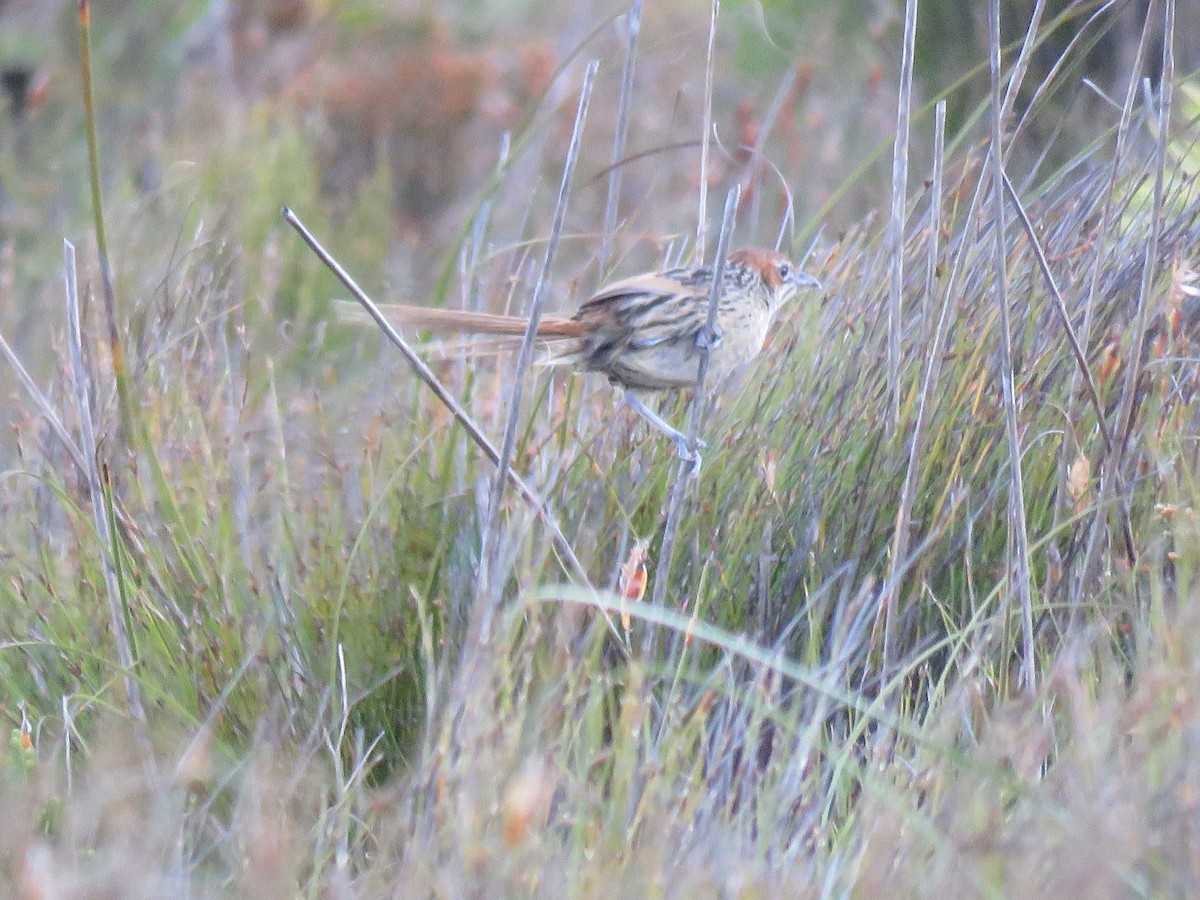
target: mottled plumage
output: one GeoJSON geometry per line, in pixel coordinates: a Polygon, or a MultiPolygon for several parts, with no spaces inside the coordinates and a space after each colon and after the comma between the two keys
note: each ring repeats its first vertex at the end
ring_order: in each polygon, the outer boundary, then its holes
{"type": "MultiPolygon", "coordinates": [[[[561,357],[587,370],[605,373],[615,383],[644,392],[692,387],[697,380],[702,334],[708,319],[713,270],[708,267],[683,268],[622,280],[601,290],[582,305],[572,320],[583,326],[578,346],[561,357]]],[[[717,341],[710,349],[708,375],[717,382],[738,366],[759,355],[776,312],[803,286],[816,286],[815,280],[796,269],[786,257],[772,251],[742,250],[732,254],[726,264],[716,317],[717,341]]]]}
{"type": "MultiPolygon", "coordinates": [[[[676,442],[682,455],[692,458],[682,435],[646,407],[636,393],[692,387],[696,382],[709,309],[713,270],[706,266],[643,274],[610,284],[586,300],[572,318],[545,316],[539,321],[537,337],[552,346],[551,364],[572,364],[582,369],[605,374],[613,383],[626,389],[629,403],[676,442]]],[[[775,315],[801,288],[819,288],[818,282],[776,251],[745,249],[732,253],[725,264],[716,317],[716,340],[709,346],[709,382],[716,382],[760,353],[775,315]]],[[[497,335],[522,336],[528,324],[525,318],[407,306],[383,305],[381,309],[394,324],[497,335]]]]}

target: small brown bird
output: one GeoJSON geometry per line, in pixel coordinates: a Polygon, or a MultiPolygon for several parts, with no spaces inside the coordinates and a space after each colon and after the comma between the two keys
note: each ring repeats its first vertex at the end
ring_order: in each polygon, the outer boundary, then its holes
{"type": "MultiPolygon", "coordinates": [[[[686,267],[639,275],[610,284],[585,301],[572,318],[545,316],[538,321],[537,338],[551,345],[549,364],[572,364],[585,371],[601,372],[625,391],[625,400],[631,407],[674,441],[681,457],[698,463],[699,455],[688,447],[688,438],[650,409],[638,394],[695,386],[708,317],[713,268],[705,266],[696,268],[686,267]]],[[[759,249],[741,249],[728,256],[718,301],[714,339],[709,342],[708,378],[717,383],[760,353],[776,313],[802,288],[820,288],[820,283],[778,252],[759,249]]],[[[384,316],[399,326],[510,336],[524,335],[528,322],[526,318],[402,305],[380,304],[384,316]]]]}

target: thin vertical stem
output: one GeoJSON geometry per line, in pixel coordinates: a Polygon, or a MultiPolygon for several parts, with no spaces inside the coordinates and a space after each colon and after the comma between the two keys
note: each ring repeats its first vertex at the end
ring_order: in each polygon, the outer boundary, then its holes
{"type": "MultiPolygon", "coordinates": [[[[736,186],[727,194],[714,264],[705,334],[706,340],[701,342],[696,389],[691,403],[687,435],[689,448],[694,449],[707,399],[705,385],[709,363],[709,347],[715,332],[716,312],[722,291],[726,259],[740,195],[740,186],[736,186]]],[[[652,604],[659,608],[665,603],[667,587],[670,577],[683,502],[694,469],[691,461],[680,459],[668,506],[667,516],[654,577],[652,604]]],[[[647,630],[645,646],[648,655],[652,654],[658,631],[652,627],[647,630]]]]}
{"type": "Polygon", "coordinates": [[[125,595],[119,565],[119,538],[112,513],[111,483],[106,493],[98,459],[98,450],[88,394],[88,378],[82,350],[82,334],[77,284],[75,247],[68,241],[64,241],[64,264],[68,341],[71,364],[72,384],[80,430],[82,459],[87,480],[94,527],[103,547],[103,573],[109,609],[109,624],[113,634],[131,718],[140,724],[145,724],[145,711],[134,669],[136,661],[128,618],[128,599],[125,595]]]}
{"type": "MultiPolygon", "coordinates": [[[[779,116],[795,88],[799,73],[798,65],[792,65],[783,76],[762,119],[754,145],[749,150],[748,158],[744,169],[744,184],[751,185],[760,169],[764,156],[764,148],[779,116]]],[[[752,195],[749,211],[749,223],[743,218],[743,224],[748,226],[750,234],[757,235],[760,218],[763,192],[761,183],[752,195]]],[[[782,244],[782,237],[787,219],[780,230],[780,236],[775,245],[777,250],[782,244]]],[[[789,196],[789,208],[792,206],[789,196]]]]}
{"type": "Polygon", "coordinates": [[[904,36],[898,99],[896,137],[893,156],[891,217],[889,225],[888,244],[891,254],[891,266],[888,307],[887,377],[890,403],[890,428],[893,435],[900,425],[900,362],[903,320],[904,233],[907,192],[909,142],[916,20],[918,0],[906,0],[904,36]]]}
{"type": "Polygon", "coordinates": [[[642,8],[642,0],[633,0],[627,19],[628,37],[613,143],[604,221],[602,241],[598,268],[601,278],[606,277],[611,256],[616,225],[623,167],[620,163],[623,156],[627,135],[629,111],[633,88],[637,41],[640,31],[642,8]]]}
{"type": "MultiPolygon", "coordinates": [[[[939,377],[942,359],[942,347],[951,300],[948,293],[943,299],[935,330],[928,345],[926,366],[909,451],[907,467],[897,515],[889,574],[884,590],[884,624],[882,682],[886,685],[890,676],[897,605],[902,578],[909,565],[908,559],[912,508],[920,475],[920,462],[925,421],[939,377]]],[[[930,189],[929,232],[925,294],[926,307],[931,307],[936,290],[936,274],[940,241],[942,192],[943,184],[946,104],[944,100],[938,102],[935,108],[934,154],[930,189]]]]}
{"type": "Polygon", "coordinates": [[[707,50],[703,107],[703,132],[701,142],[701,149],[697,227],[697,237],[694,258],[701,263],[705,257],[706,243],[708,227],[707,206],[709,157],[712,128],[712,106],[714,71],[714,52],[716,31],[720,4],[719,0],[712,0],[707,50]]]}
{"type": "Polygon", "coordinates": [[[1164,7],[1164,18],[1162,64],[1156,126],[1155,165],[1150,233],[1144,251],[1142,276],[1134,325],[1134,344],[1130,352],[1130,364],[1126,370],[1116,425],[1113,469],[1119,469],[1132,436],[1135,403],[1144,355],[1144,346],[1149,324],[1150,296],[1158,259],[1158,245],[1161,234],[1167,139],[1170,125],[1174,70],[1173,37],[1175,10],[1175,0],[1166,0],[1164,7]]]}
{"type": "Polygon", "coordinates": [[[1011,113],[1037,42],[1038,33],[1045,8],[1046,0],[1036,0],[1026,31],[1021,50],[1010,74],[1008,86],[1003,99],[1001,118],[1005,122],[1011,113]]]}
{"type": "Polygon", "coordinates": [[[122,437],[129,447],[136,438],[132,422],[132,412],[125,355],[120,339],[117,310],[106,237],[98,156],[98,146],[93,82],[90,49],[90,5],[88,0],[80,0],[78,12],[79,24],[79,44],[92,206],[111,359],[116,387],[122,437]]]}
{"type": "Polygon", "coordinates": [[[1105,458],[1101,473],[1100,494],[1079,579],[1087,579],[1096,556],[1104,520],[1098,511],[1106,508],[1108,496],[1119,490],[1118,501],[1130,564],[1136,562],[1136,549],[1132,544],[1131,530],[1127,526],[1129,497],[1123,486],[1126,482],[1122,469],[1133,432],[1151,307],[1150,294],[1157,271],[1159,241],[1162,230],[1163,196],[1167,155],[1167,138],[1170,125],[1174,75],[1173,33],[1175,24],[1175,0],[1165,0],[1163,16],[1163,47],[1154,154],[1155,166],[1149,234],[1146,243],[1135,315],[1133,319],[1133,343],[1130,350],[1113,432],[1113,446],[1105,458]]]}
{"type": "Polygon", "coordinates": [[[592,60],[586,67],[571,138],[566,157],[553,219],[541,270],[536,283],[526,329],[518,355],[509,405],[509,412],[497,462],[498,471],[492,488],[484,531],[478,597],[484,604],[479,621],[479,640],[486,642],[489,638],[492,619],[501,594],[500,586],[496,581],[500,532],[499,523],[501,507],[520,420],[521,401],[525,379],[531,365],[537,330],[550,281],[550,273],[564,225],[573,174],[576,166],[590,99],[599,62],[592,60]]]}
{"type": "MultiPolygon", "coordinates": [[[[1081,345],[1086,348],[1090,345],[1095,307],[1103,264],[1107,260],[1108,242],[1116,212],[1116,187],[1122,170],[1133,114],[1133,107],[1150,37],[1153,14],[1157,9],[1157,2],[1151,1],[1135,53],[1116,131],[1116,137],[1104,193],[1104,200],[1092,242],[1091,265],[1078,335],[1081,345]]],[[[1087,535],[1081,561],[1075,569],[1073,597],[1078,597],[1084,586],[1091,580],[1103,519],[1101,511],[1107,509],[1110,491],[1115,486],[1102,465],[1098,469],[1099,479],[1099,494],[1089,521],[1081,530],[1087,535]]],[[[1080,372],[1073,371],[1067,392],[1064,419],[1067,423],[1075,422],[1080,372]]],[[[1060,446],[1058,464],[1060,485],[1065,485],[1074,447],[1065,439],[1060,446]]],[[[1054,512],[1054,531],[1069,513],[1069,493],[1061,487],[1056,493],[1054,512]]],[[[1125,535],[1127,555],[1132,565],[1133,547],[1130,528],[1125,527],[1125,535]]],[[[1069,621],[1074,622],[1078,614],[1078,606],[1072,603],[1069,621]]],[[[1093,19],[1107,9],[1107,4],[1094,14],[1093,19]]],[[[1024,123],[1024,118],[1018,125],[1018,132],[1024,123]]]]}
{"type": "Polygon", "coordinates": [[[990,0],[988,12],[992,108],[992,136],[990,152],[993,219],[992,225],[995,241],[996,292],[1001,324],[1001,352],[1000,369],[1009,455],[1010,480],[1009,503],[1009,542],[1015,557],[1009,561],[1010,578],[1015,580],[1021,608],[1023,656],[1021,679],[1026,692],[1032,694],[1036,688],[1033,636],[1031,577],[1029,566],[1029,546],[1024,501],[1021,443],[1018,421],[1013,358],[1011,313],[1007,293],[1005,214],[1002,141],[1004,108],[1000,90],[1001,58],[999,0],[990,0]]]}

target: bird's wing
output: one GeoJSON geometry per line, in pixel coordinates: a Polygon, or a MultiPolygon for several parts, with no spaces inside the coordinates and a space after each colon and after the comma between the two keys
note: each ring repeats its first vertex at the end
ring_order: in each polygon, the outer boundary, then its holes
{"type": "Polygon", "coordinates": [[[708,294],[707,287],[686,283],[664,274],[634,276],[608,285],[584,303],[576,314],[575,319],[586,325],[588,331],[604,330],[609,340],[620,336],[633,347],[651,347],[670,340],[693,337],[702,323],[699,313],[708,294]]]}

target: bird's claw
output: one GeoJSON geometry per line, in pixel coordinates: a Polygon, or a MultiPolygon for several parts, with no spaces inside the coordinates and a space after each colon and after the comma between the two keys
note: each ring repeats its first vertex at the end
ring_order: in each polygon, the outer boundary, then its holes
{"type": "Polygon", "coordinates": [[[693,478],[699,474],[702,463],[702,457],[700,451],[706,447],[706,443],[697,437],[690,444],[685,435],[676,441],[677,454],[682,462],[692,463],[688,474],[693,478]]]}
{"type": "Polygon", "coordinates": [[[706,328],[702,328],[697,335],[695,341],[697,348],[711,350],[719,346],[723,339],[723,332],[715,325],[710,333],[706,328]]]}

